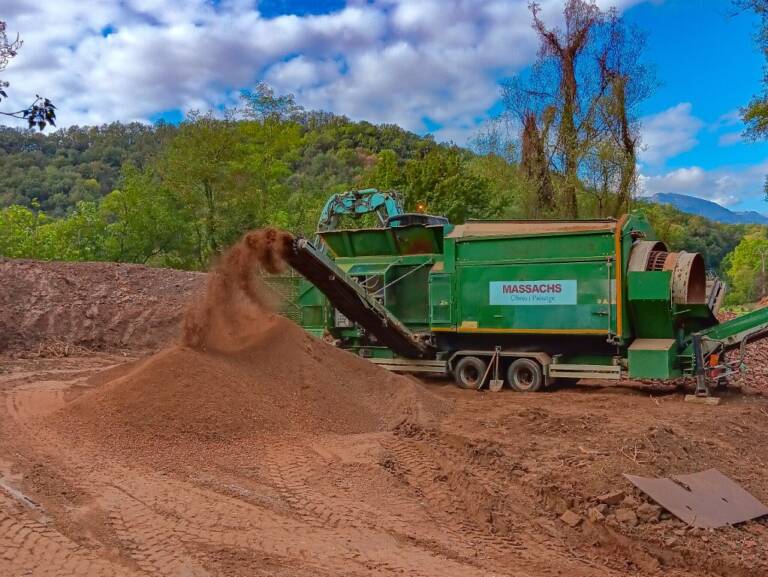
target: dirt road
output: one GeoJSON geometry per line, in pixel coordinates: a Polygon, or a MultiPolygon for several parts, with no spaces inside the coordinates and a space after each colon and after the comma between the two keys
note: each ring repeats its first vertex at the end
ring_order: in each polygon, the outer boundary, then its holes
{"type": "Polygon", "coordinates": [[[764,575],[768,573],[768,529],[764,520],[712,533],[689,530],[672,518],[634,526],[618,524],[609,509],[605,520],[591,522],[586,515],[595,497],[616,486],[633,494],[619,474],[687,472],[714,465],[734,477],[764,501],[768,501],[766,432],[768,404],[761,396],[730,395],[719,408],[683,404],[681,394],[630,388],[581,387],[544,394],[461,392],[438,380],[425,386],[449,406],[444,415],[428,426],[404,422],[392,430],[352,434],[279,435],[210,445],[204,453],[172,459],[138,461],[47,425],[61,408],[124,371],[125,357],[93,355],[80,358],[5,360],[0,381],[0,574],[43,576],[161,575],[165,576],[454,575],[576,576],[643,575],[764,575]],[[579,525],[572,528],[558,519],[567,507],[582,517],[579,525]]]}

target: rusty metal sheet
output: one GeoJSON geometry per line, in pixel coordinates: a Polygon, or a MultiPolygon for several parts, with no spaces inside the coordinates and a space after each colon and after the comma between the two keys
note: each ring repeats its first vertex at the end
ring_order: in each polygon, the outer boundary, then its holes
{"type": "Polygon", "coordinates": [[[742,522],[768,514],[768,508],[735,482],[715,469],[687,475],[679,475],[668,478],[648,478],[625,474],[626,478],[638,488],[675,516],[692,526],[702,528],[716,528],[742,522]]]}

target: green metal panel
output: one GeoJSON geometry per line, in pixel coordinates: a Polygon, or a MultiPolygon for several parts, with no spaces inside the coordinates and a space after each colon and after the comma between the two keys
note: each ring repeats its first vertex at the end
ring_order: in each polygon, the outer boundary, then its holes
{"type": "Polygon", "coordinates": [[[339,263],[339,267],[350,275],[353,276],[359,276],[363,275],[367,276],[374,275],[383,275],[392,267],[392,262],[381,262],[377,263],[339,263]]]}
{"type": "Polygon", "coordinates": [[[386,306],[399,320],[411,328],[421,329],[429,327],[429,311],[428,278],[432,260],[427,260],[423,263],[418,265],[398,266],[392,266],[385,278],[385,282],[388,286],[386,290],[385,299],[386,306]]]}
{"type": "Polygon", "coordinates": [[[657,240],[657,236],[643,214],[630,214],[624,220],[621,233],[621,244],[619,252],[619,266],[622,272],[621,292],[621,300],[623,308],[621,333],[625,344],[637,335],[631,314],[631,306],[628,302],[629,297],[627,269],[634,238],[645,240],[657,240]]]}
{"type": "Polygon", "coordinates": [[[436,254],[442,252],[443,244],[443,226],[435,227],[406,226],[408,227],[395,227],[390,229],[395,239],[399,254],[436,254]]]}
{"type": "Polygon", "coordinates": [[[675,338],[675,320],[672,313],[671,302],[671,271],[646,271],[644,272],[629,272],[627,278],[629,307],[632,317],[635,335],[642,338],[675,338]]]}
{"type": "Polygon", "coordinates": [[[676,378],[683,373],[676,367],[677,351],[677,342],[673,339],[637,339],[630,347],[628,352],[629,374],[631,378],[664,379],[676,378]]]}
{"type": "Polygon", "coordinates": [[[630,301],[663,301],[669,303],[671,299],[671,271],[646,271],[644,272],[629,272],[627,276],[628,280],[628,297],[630,301]]]}
{"type": "Polygon", "coordinates": [[[442,273],[432,273],[429,278],[430,321],[430,324],[434,327],[450,327],[453,323],[453,319],[452,315],[453,307],[452,285],[453,275],[442,273]]]}
{"type": "Polygon", "coordinates": [[[327,319],[329,308],[327,301],[319,290],[306,280],[302,279],[297,289],[296,305],[299,309],[300,325],[312,334],[319,333],[321,336],[327,324],[327,319]]]}
{"type": "Polygon", "coordinates": [[[335,257],[359,257],[395,255],[438,254],[442,252],[443,244],[444,226],[440,225],[430,226],[407,226],[401,227],[327,231],[318,233],[335,257]]]}
{"type": "MultiPolygon", "coordinates": [[[[609,319],[615,314],[615,306],[610,304],[613,281],[607,261],[600,260],[492,265],[488,263],[478,264],[460,263],[457,269],[456,317],[459,328],[508,331],[552,331],[609,332],[609,319]],[[568,283],[574,292],[574,303],[562,304],[562,294],[553,297],[554,304],[493,304],[493,292],[499,289],[499,285],[491,283],[507,283],[500,286],[502,291],[508,286],[523,289],[533,283],[556,280],[561,284],[568,283]]],[[[528,297],[520,296],[521,300],[528,297]]]]}

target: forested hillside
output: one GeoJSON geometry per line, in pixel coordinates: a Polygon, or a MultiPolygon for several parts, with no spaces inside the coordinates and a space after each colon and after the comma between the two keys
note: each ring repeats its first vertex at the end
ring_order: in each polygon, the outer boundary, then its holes
{"type": "MultiPolygon", "coordinates": [[[[532,187],[518,169],[510,144],[479,145],[475,151],[436,142],[392,126],[379,126],[322,113],[302,113],[289,118],[282,114],[225,120],[195,114],[179,125],[112,124],[100,127],[74,127],[47,134],[8,129],[0,132],[0,255],[75,260],[113,260],[200,269],[206,267],[211,256],[247,229],[273,224],[310,235],[322,204],[331,193],[358,187],[396,188],[404,194],[409,210],[424,202],[428,211],[449,216],[454,223],[470,218],[533,218],[532,187]]],[[[642,202],[635,205],[652,219],[660,235],[674,248],[702,252],[710,268],[717,268],[743,235],[746,227],[721,225],[665,207],[642,202]]],[[[579,193],[582,216],[602,216],[592,190],[582,187],[579,193]]]]}
{"type": "Polygon", "coordinates": [[[307,233],[312,232],[321,206],[330,193],[364,185],[401,188],[411,208],[418,200],[458,221],[471,216],[488,216],[488,206],[502,206],[490,196],[506,192],[490,184],[504,172],[514,176],[514,167],[457,147],[438,145],[430,138],[419,137],[394,126],[375,126],[321,113],[305,113],[290,119],[279,116],[223,120],[207,115],[193,115],[179,126],[112,125],[95,128],[72,128],[45,135],[8,129],[0,131],[0,201],[5,209],[0,216],[0,253],[10,256],[75,259],[101,259],[162,264],[191,268],[205,268],[210,257],[246,229],[272,224],[307,233]]]}
{"type": "Polygon", "coordinates": [[[42,210],[53,216],[62,216],[68,212],[81,200],[98,200],[116,188],[122,166],[128,163],[142,168],[157,152],[166,138],[176,130],[171,126],[150,126],[138,123],[123,124],[115,123],[99,127],[73,127],[46,134],[41,132],[0,127],[0,203],[4,206],[17,205],[30,206],[35,201],[42,210]]]}

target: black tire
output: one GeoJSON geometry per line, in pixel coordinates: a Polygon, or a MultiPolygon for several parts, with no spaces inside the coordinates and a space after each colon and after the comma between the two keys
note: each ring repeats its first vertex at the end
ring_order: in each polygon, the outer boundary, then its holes
{"type": "Polygon", "coordinates": [[[454,368],[454,378],[456,383],[460,388],[467,389],[478,389],[480,382],[484,375],[487,369],[487,363],[478,357],[468,356],[460,359],[456,364],[454,368]]]}
{"type": "Polygon", "coordinates": [[[543,372],[540,364],[532,359],[524,358],[519,358],[511,363],[507,371],[507,380],[512,389],[521,392],[536,392],[542,389],[544,385],[544,381],[543,372]]]}

